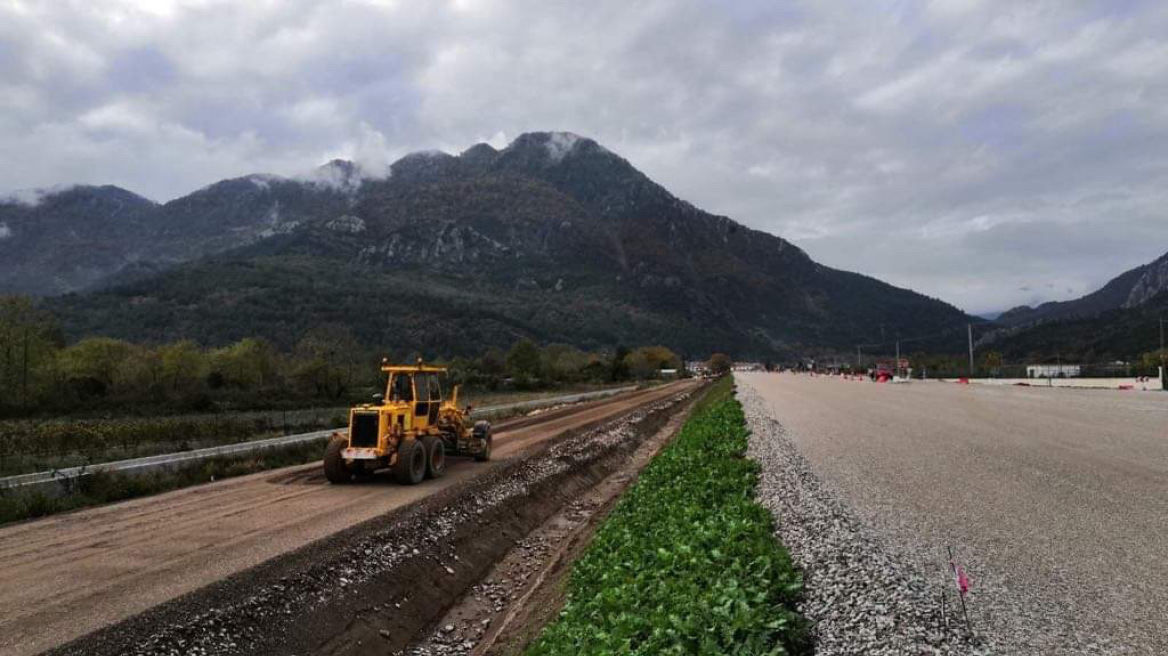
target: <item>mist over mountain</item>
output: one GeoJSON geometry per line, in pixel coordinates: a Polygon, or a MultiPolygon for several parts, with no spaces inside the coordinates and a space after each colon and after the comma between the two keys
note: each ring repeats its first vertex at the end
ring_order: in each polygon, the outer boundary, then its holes
{"type": "MultiPolygon", "coordinates": [[[[849,349],[886,331],[920,335],[961,324],[969,317],[946,303],[857,274],[823,267],[790,242],[701,210],[676,197],[597,142],[568,133],[528,133],[501,150],[481,143],[456,156],[438,152],[414,153],[393,164],[387,178],[363,178],[346,162],[330,162],[313,180],[254,175],[220,182],[164,205],[145,204],[129,228],[120,276],[110,277],[114,264],[86,281],[101,288],[46,300],[72,335],[103,334],[139,340],[190,338],[214,344],[258,333],[287,347],[314,324],[345,325],[364,342],[430,354],[470,352],[526,337],[593,348],[656,342],[696,355],[723,348],[740,356],[774,356],[800,351],[849,349]]],[[[57,218],[61,226],[83,220],[84,214],[57,218]]]]}

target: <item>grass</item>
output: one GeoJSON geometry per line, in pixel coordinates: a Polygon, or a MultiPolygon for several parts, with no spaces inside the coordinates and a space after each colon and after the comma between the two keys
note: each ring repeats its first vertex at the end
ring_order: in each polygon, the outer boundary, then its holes
{"type": "Polygon", "coordinates": [[[260,412],[242,412],[150,417],[128,417],[97,419],[12,420],[0,422],[0,477],[168,453],[340,426],[346,422],[346,408],[315,408],[290,411],[260,412]]]}
{"type": "Polygon", "coordinates": [[[529,656],[564,654],[709,654],[714,655],[811,654],[812,642],[808,623],[794,610],[802,592],[802,579],[783,547],[774,538],[771,514],[752,500],[757,481],[757,465],[744,458],[748,433],[740,404],[733,397],[732,379],[724,378],[697,405],[676,439],[645,468],[635,485],[624,494],[570,574],[566,607],[527,650],[529,656]]]}
{"type": "Polygon", "coordinates": [[[208,459],[175,469],[153,471],[145,474],[129,475],[125,473],[98,471],[78,479],[73,489],[61,495],[48,495],[39,491],[29,492],[0,490],[0,525],[30,519],[42,517],[81,508],[146,496],[218,480],[315,461],[321,459],[326,439],[281,447],[275,447],[252,453],[208,459]]]}

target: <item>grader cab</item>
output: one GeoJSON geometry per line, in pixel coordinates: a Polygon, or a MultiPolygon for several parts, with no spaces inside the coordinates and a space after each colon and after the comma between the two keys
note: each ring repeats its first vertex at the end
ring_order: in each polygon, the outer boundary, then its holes
{"type": "Polygon", "coordinates": [[[442,376],[446,371],[445,367],[427,366],[419,362],[415,365],[390,365],[383,359],[381,370],[388,374],[386,392],[377,403],[359,405],[350,409],[348,431],[334,434],[326,449],[323,462],[325,477],[334,484],[351,482],[355,478],[388,468],[399,483],[413,485],[427,478],[439,478],[446,472],[446,456],[469,456],[479,461],[490,460],[492,438],[490,423],[485,421],[470,423],[469,408],[458,408],[458,386],[454,386],[449,398],[443,396],[442,376]]]}

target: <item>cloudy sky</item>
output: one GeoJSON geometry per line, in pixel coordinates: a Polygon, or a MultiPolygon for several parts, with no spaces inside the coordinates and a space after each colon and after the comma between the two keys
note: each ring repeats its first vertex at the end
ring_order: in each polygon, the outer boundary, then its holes
{"type": "Polygon", "coordinates": [[[0,0],[0,192],[67,183],[111,183],[165,201],[222,178],[256,172],[295,174],[339,155],[375,168],[415,149],[461,150],[479,140],[501,145],[526,130],[567,130],[597,139],[679,195],[706,209],[788,238],[825,264],[870,274],[979,312],[1081,295],[1119,272],[1168,252],[1168,3],[1128,1],[748,1],[428,2],[417,0],[280,1],[120,0],[0,0]]]}

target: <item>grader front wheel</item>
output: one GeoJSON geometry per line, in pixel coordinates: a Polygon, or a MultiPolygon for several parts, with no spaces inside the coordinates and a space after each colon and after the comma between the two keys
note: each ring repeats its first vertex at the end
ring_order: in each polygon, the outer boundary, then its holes
{"type": "Polygon", "coordinates": [[[347,439],[332,439],[327,446],[323,460],[323,466],[326,479],[332,484],[344,484],[352,481],[352,473],[343,458],[343,451],[347,445],[347,439]]]}

